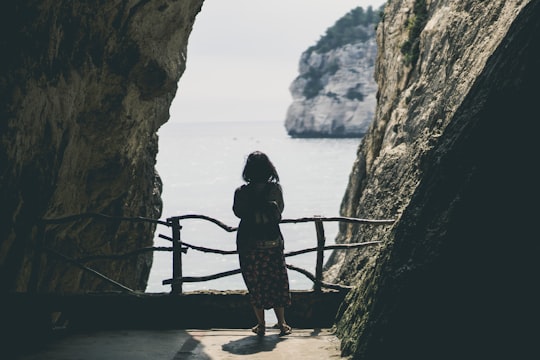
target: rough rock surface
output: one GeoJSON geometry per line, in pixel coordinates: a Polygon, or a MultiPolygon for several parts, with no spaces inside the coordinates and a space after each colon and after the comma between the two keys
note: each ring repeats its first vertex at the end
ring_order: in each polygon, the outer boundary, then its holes
{"type": "Polygon", "coordinates": [[[285,127],[289,135],[296,137],[360,137],[365,134],[374,116],[376,101],[377,85],[373,76],[377,49],[374,25],[363,26],[367,35],[367,40],[347,44],[327,52],[312,51],[308,50],[302,54],[299,65],[299,75],[290,86],[290,90],[293,100],[287,111],[285,122],[285,127]],[[306,96],[306,92],[315,82],[320,88],[314,96],[306,96]]]}
{"type": "Polygon", "coordinates": [[[536,104],[539,95],[540,71],[537,61],[540,51],[540,1],[476,0],[452,1],[393,0],[388,2],[377,35],[379,50],[376,68],[376,77],[379,89],[375,120],[361,143],[341,209],[342,215],[363,218],[396,218],[393,226],[341,226],[338,242],[383,241],[380,246],[353,252],[333,254],[328,265],[327,279],[353,284],[357,287],[348,295],[338,317],[337,328],[344,354],[353,354],[355,359],[494,359],[521,358],[533,346],[526,325],[532,311],[532,284],[536,282],[533,257],[537,234],[527,209],[535,206],[537,177],[531,169],[537,161],[533,147],[537,135],[536,104]]]}
{"type": "MultiPolygon", "coordinates": [[[[121,253],[152,245],[155,224],[118,222],[88,218],[68,224],[47,226],[43,237],[38,226],[39,220],[89,212],[115,216],[159,218],[161,210],[160,181],[154,169],[157,146],[157,130],[169,117],[168,109],[177,89],[177,83],[185,67],[187,39],[203,0],[176,1],[166,0],[83,2],[65,1],[11,1],[0,6],[1,44],[3,55],[0,59],[0,175],[2,205],[0,211],[0,291],[69,291],[108,289],[108,285],[49,254],[38,254],[38,241],[71,258],[100,254],[121,253]]],[[[87,265],[134,289],[144,289],[153,257],[148,254],[112,262],[89,261],[87,265]]]]}

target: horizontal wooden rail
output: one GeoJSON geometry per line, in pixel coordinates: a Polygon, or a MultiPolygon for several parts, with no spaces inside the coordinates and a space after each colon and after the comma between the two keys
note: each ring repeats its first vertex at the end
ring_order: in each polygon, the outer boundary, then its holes
{"type": "Polygon", "coordinates": [[[314,284],[318,284],[322,287],[338,290],[351,289],[354,287],[335,284],[334,284],[322,281],[322,280],[318,281],[314,275],[307,271],[301,268],[296,267],[292,265],[286,264],[287,268],[298,272],[304,275],[310,279],[314,284]]]}
{"type": "MultiPolygon", "coordinates": [[[[182,241],[181,244],[189,248],[203,252],[208,253],[213,253],[225,255],[234,254],[239,253],[235,250],[229,250],[231,251],[208,248],[203,247],[190,244],[182,241]]],[[[159,233],[159,237],[170,241],[173,241],[173,239],[167,236],[160,234],[159,233]]]]}
{"type": "MultiPolygon", "coordinates": [[[[327,245],[322,248],[322,250],[332,250],[347,249],[358,248],[362,247],[381,243],[381,241],[374,241],[370,242],[356,243],[343,244],[327,245]]],[[[181,244],[189,248],[203,252],[208,253],[214,253],[224,255],[231,255],[238,254],[238,250],[222,250],[202,247],[193,245],[185,242],[181,242],[181,244]]],[[[312,247],[314,248],[309,248],[285,253],[285,257],[293,256],[317,251],[320,250],[316,247],[312,247]]],[[[172,249],[171,247],[166,249],[172,249]]],[[[182,252],[186,253],[185,251],[182,252]]]]}
{"type": "Polygon", "coordinates": [[[208,248],[193,245],[182,241],[181,244],[189,248],[203,252],[208,253],[214,253],[224,255],[238,254],[238,251],[234,250],[223,250],[208,248]]]}
{"type": "MultiPolygon", "coordinates": [[[[326,250],[347,249],[358,248],[370,245],[378,244],[383,243],[380,241],[373,241],[369,242],[344,244],[327,245],[322,248],[322,250],[326,250]]],[[[311,252],[317,251],[320,249],[316,247],[313,248],[309,248],[290,252],[285,254],[285,257],[298,255],[311,252]]]]}
{"type": "Polygon", "coordinates": [[[314,216],[316,217],[307,217],[295,219],[284,219],[279,222],[282,223],[293,223],[314,222],[318,221],[327,222],[342,222],[363,224],[384,225],[392,224],[396,221],[393,219],[384,219],[380,220],[366,219],[355,218],[345,217],[320,217],[314,216]]]}
{"type": "MultiPolygon", "coordinates": [[[[182,277],[182,282],[201,282],[213,280],[225,277],[234,275],[242,273],[240,269],[234,269],[236,270],[232,270],[214,274],[210,275],[195,277],[182,277]]],[[[174,280],[175,279],[167,279],[162,281],[162,285],[172,284],[174,280]]]]}
{"type": "MultiPolygon", "coordinates": [[[[396,221],[393,219],[366,219],[346,217],[304,217],[296,219],[283,219],[279,222],[283,224],[288,223],[300,223],[320,221],[325,222],[341,222],[363,224],[382,225],[386,225],[394,223],[396,221]]],[[[189,219],[197,219],[206,220],[211,222],[217,225],[223,229],[229,232],[237,231],[238,228],[236,227],[229,226],[218,220],[214,218],[205,215],[195,214],[188,214],[169,218],[172,219],[176,219],[180,220],[189,219]]]]}
{"type": "Polygon", "coordinates": [[[233,227],[229,226],[218,220],[211,217],[205,215],[193,214],[186,214],[188,215],[183,215],[169,218],[172,219],[176,219],[180,220],[189,219],[200,219],[209,221],[217,225],[223,229],[228,232],[233,232],[237,230],[237,227],[233,227]]]}
{"type": "MultiPolygon", "coordinates": [[[[291,270],[296,271],[304,275],[314,283],[319,283],[322,287],[337,290],[348,290],[354,287],[330,283],[322,281],[317,281],[315,276],[306,270],[292,265],[286,264],[287,268],[291,270]]],[[[181,282],[203,282],[217,279],[229,276],[236,275],[241,273],[241,269],[232,270],[223,272],[210,275],[194,277],[183,277],[181,282]]],[[[173,283],[175,279],[167,279],[162,281],[162,285],[168,285],[173,283]]]]}

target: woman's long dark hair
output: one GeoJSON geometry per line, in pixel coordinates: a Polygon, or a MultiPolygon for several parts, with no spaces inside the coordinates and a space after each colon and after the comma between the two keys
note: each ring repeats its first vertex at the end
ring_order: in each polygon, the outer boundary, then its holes
{"type": "Polygon", "coordinates": [[[279,183],[279,177],[277,172],[274,166],[270,160],[267,155],[259,151],[252,152],[247,158],[245,166],[242,175],[243,179],[247,182],[272,182],[279,183]]]}

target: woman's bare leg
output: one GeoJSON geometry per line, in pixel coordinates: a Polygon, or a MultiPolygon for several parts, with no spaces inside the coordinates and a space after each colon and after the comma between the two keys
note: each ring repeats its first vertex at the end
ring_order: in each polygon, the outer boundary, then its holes
{"type": "Polygon", "coordinates": [[[278,327],[280,330],[280,336],[290,334],[292,330],[290,326],[286,324],[284,312],[284,308],[282,307],[277,307],[273,309],[275,313],[278,321],[278,327]]]}
{"type": "Polygon", "coordinates": [[[278,323],[279,326],[286,323],[285,318],[284,312],[284,308],[282,307],[275,307],[274,310],[278,323]]]}
{"type": "Polygon", "coordinates": [[[260,309],[253,306],[253,309],[255,313],[257,320],[259,324],[264,326],[265,324],[265,318],[264,309],[260,309]]]}
{"type": "Polygon", "coordinates": [[[254,327],[252,329],[253,332],[262,337],[265,333],[265,318],[264,309],[260,309],[254,306],[252,306],[255,314],[257,318],[258,324],[254,327]]]}

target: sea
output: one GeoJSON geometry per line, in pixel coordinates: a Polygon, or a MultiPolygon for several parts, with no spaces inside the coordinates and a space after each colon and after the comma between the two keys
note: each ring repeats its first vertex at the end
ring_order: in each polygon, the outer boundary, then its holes
{"type": "MultiPolygon", "coordinates": [[[[176,122],[166,123],[159,131],[159,150],[156,167],[163,182],[162,200],[163,206],[162,219],[187,214],[200,214],[212,217],[230,226],[237,227],[239,220],[232,212],[234,190],[243,183],[241,175],[247,155],[256,150],[266,153],[277,169],[283,190],[285,206],[282,218],[291,219],[315,216],[337,216],[361,138],[293,138],[288,136],[282,122],[176,122]]],[[[186,219],[181,222],[181,240],[194,245],[225,250],[234,250],[236,232],[230,233],[207,221],[196,219],[186,219]]],[[[190,249],[182,256],[183,276],[204,276],[240,268],[237,255],[222,255],[205,253],[190,249]]],[[[285,239],[285,252],[317,246],[315,224],[314,223],[282,224],[281,228],[285,239]]],[[[172,252],[156,252],[146,292],[155,293],[170,292],[170,285],[162,285],[162,280],[172,278],[172,252]]],[[[239,274],[215,280],[183,284],[183,292],[199,290],[241,290],[246,288],[239,274]]],[[[304,269],[315,274],[315,252],[287,258],[287,263],[304,269]]],[[[313,284],[307,277],[289,269],[290,290],[310,290],[313,284]]],[[[155,234],[154,246],[171,246],[170,242],[159,237],[159,233],[171,237],[170,229],[159,224],[155,234]]],[[[338,229],[337,222],[324,223],[327,244],[334,244],[338,229]]]]}

